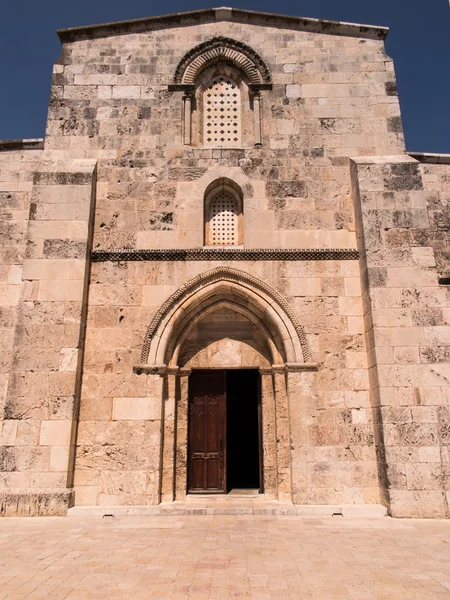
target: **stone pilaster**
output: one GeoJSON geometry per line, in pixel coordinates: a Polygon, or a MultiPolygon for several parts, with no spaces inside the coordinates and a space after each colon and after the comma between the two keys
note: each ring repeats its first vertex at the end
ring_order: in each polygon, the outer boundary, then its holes
{"type": "Polygon", "coordinates": [[[162,434],[163,438],[162,451],[162,473],[161,496],[161,502],[172,502],[175,498],[175,461],[176,455],[175,451],[176,439],[176,412],[177,374],[178,368],[172,369],[168,369],[164,378],[164,390],[162,434]]]}
{"type": "Polygon", "coordinates": [[[286,380],[286,374],[283,369],[280,373],[274,367],[274,381],[275,391],[276,413],[277,464],[278,480],[278,500],[292,502],[292,478],[291,463],[290,440],[289,406],[287,393],[286,380]]]}
{"type": "Polygon", "coordinates": [[[448,458],[448,428],[450,372],[448,357],[450,338],[446,290],[439,284],[430,226],[431,215],[418,162],[406,156],[353,159],[351,165],[361,269],[366,341],[368,352],[371,392],[382,495],[394,517],[449,517],[448,494],[450,486],[448,458]]]}
{"type": "Polygon", "coordinates": [[[309,504],[307,476],[309,446],[308,425],[311,421],[311,416],[315,411],[317,406],[316,373],[312,371],[300,371],[288,372],[287,376],[288,380],[289,414],[290,418],[292,475],[292,492],[294,504],[309,504]]]}
{"type": "Polygon", "coordinates": [[[179,372],[177,392],[176,425],[176,445],[175,468],[175,500],[184,500],[187,492],[188,438],[188,395],[189,391],[188,386],[191,369],[185,369],[181,368],[179,372]]]}
{"type": "Polygon", "coordinates": [[[21,292],[14,342],[13,359],[4,410],[3,432],[8,431],[7,439],[2,440],[0,469],[5,475],[2,480],[8,486],[0,492],[2,511],[6,514],[64,514],[73,501],[71,487],[83,357],[86,311],[94,202],[93,192],[95,160],[58,161],[42,160],[34,176],[27,240],[27,253],[23,268],[21,292]]]}

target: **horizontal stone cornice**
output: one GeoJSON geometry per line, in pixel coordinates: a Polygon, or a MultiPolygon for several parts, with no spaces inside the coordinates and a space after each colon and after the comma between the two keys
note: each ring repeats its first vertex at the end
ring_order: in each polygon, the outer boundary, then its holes
{"type": "Polygon", "coordinates": [[[30,138],[27,139],[0,140],[0,151],[6,152],[10,151],[33,150],[44,150],[44,138],[30,138]]]}
{"type": "Polygon", "coordinates": [[[409,152],[408,155],[422,163],[437,164],[450,164],[450,154],[429,153],[413,152],[409,152]]]}
{"type": "Polygon", "coordinates": [[[385,27],[301,17],[224,7],[220,7],[145,18],[64,29],[57,31],[61,43],[68,43],[82,40],[149,31],[159,29],[178,27],[225,21],[268,27],[313,32],[324,34],[384,40],[389,30],[385,27]]]}
{"type": "MultiPolygon", "coordinates": [[[[133,372],[139,375],[143,374],[150,375],[169,375],[186,376],[190,375],[193,369],[189,367],[171,367],[164,365],[138,364],[133,366],[133,372]]],[[[265,375],[271,375],[277,373],[286,373],[295,372],[314,371],[318,371],[318,363],[306,362],[304,363],[289,363],[272,365],[265,367],[260,367],[259,370],[260,374],[265,375]]],[[[239,367],[232,368],[227,367],[226,370],[238,370],[239,367]]],[[[214,370],[223,370],[221,367],[214,370]]]]}

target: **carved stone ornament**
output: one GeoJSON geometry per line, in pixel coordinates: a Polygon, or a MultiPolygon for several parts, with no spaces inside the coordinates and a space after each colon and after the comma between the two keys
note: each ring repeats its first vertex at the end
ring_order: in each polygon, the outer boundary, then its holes
{"type": "Polygon", "coordinates": [[[198,275],[183,285],[163,303],[154,316],[146,332],[141,355],[141,364],[147,364],[151,343],[166,315],[175,307],[181,303],[184,298],[202,288],[213,283],[222,281],[243,282],[249,287],[266,293],[283,311],[297,334],[302,353],[304,363],[311,363],[311,356],[307,339],[302,326],[291,306],[282,295],[264,282],[247,273],[230,267],[221,266],[204,273],[198,275]]]}
{"type": "Polygon", "coordinates": [[[195,248],[191,249],[123,249],[100,250],[92,251],[92,262],[107,262],[112,261],[116,262],[139,261],[201,261],[216,260],[261,261],[273,260],[286,261],[331,260],[358,260],[359,252],[355,249],[253,249],[231,248],[195,248]]]}
{"type": "Polygon", "coordinates": [[[199,73],[209,66],[220,61],[230,62],[243,71],[246,75],[250,84],[271,84],[271,79],[270,72],[267,66],[263,60],[252,48],[241,42],[225,37],[215,37],[195,47],[184,56],[176,68],[174,79],[174,84],[181,84],[190,85],[194,84],[199,73]]]}

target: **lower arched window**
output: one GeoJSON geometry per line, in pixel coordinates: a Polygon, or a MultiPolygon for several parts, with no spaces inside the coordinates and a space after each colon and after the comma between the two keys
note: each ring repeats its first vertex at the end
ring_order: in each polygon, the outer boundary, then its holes
{"type": "Polygon", "coordinates": [[[237,185],[232,182],[228,183],[216,182],[209,189],[206,194],[205,201],[205,245],[212,246],[236,246],[243,244],[243,231],[242,196],[237,185]]]}

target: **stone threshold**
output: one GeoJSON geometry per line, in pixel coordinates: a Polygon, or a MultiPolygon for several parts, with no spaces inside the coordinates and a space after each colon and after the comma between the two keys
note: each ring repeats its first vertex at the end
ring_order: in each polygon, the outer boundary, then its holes
{"type": "Polygon", "coordinates": [[[232,503],[234,504],[239,503],[268,501],[264,494],[259,492],[257,489],[251,489],[247,490],[232,490],[227,493],[210,494],[206,493],[188,493],[185,502],[190,503],[203,504],[207,505],[211,503],[215,504],[218,502],[232,503]]]}
{"type": "Polygon", "coordinates": [[[369,505],[296,505],[274,501],[247,502],[240,498],[238,502],[228,505],[217,501],[211,502],[191,502],[177,501],[170,503],[165,503],[155,506],[76,506],[69,509],[67,513],[67,517],[105,517],[146,516],[187,516],[242,515],[267,516],[272,515],[277,516],[326,517],[376,518],[388,516],[386,507],[377,504],[369,505]]]}

